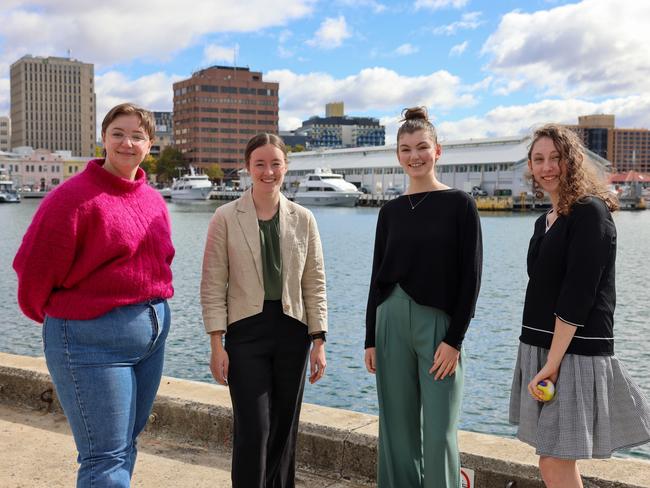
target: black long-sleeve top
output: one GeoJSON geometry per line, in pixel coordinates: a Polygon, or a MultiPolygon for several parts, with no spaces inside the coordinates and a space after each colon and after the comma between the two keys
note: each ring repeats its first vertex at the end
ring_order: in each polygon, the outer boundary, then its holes
{"type": "Polygon", "coordinates": [[[591,197],[582,202],[574,204],[568,216],[560,216],[546,232],[546,215],[542,215],[535,223],[535,230],[530,242],[527,260],[529,280],[526,293],[520,340],[527,344],[549,349],[552,341],[556,317],[578,328],[568,348],[566,353],[586,355],[614,355],[613,318],[616,298],[615,289],[616,228],[609,210],[600,198],[591,197]]]}
{"type": "Polygon", "coordinates": [[[479,291],[482,266],[482,242],[480,222],[474,200],[464,192],[453,188],[434,192],[411,194],[411,201],[416,207],[412,209],[407,196],[402,196],[385,204],[379,212],[375,241],[373,265],[366,316],[366,348],[375,346],[376,309],[390,294],[397,283],[414,300],[419,304],[441,309],[450,316],[450,326],[444,340],[448,345],[460,349],[470,321],[473,316],[479,291]]]}

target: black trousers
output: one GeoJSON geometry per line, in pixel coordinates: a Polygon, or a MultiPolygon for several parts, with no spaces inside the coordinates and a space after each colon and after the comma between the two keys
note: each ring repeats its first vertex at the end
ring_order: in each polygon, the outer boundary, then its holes
{"type": "Polygon", "coordinates": [[[295,447],[310,343],[306,325],[282,313],[281,301],[265,301],[263,311],[259,314],[234,323],[228,328],[224,345],[229,356],[229,369],[228,380],[233,408],[233,439],[232,488],[295,488],[295,447]]]}

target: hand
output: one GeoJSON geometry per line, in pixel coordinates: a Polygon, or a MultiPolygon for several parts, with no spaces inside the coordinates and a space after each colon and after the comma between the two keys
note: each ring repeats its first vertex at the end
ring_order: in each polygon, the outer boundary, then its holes
{"type": "Polygon", "coordinates": [[[434,380],[444,379],[446,377],[454,374],[457,366],[460,354],[458,350],[442,341],[437,348],[434,355],[434,362],[428,374],[432,374],[435,372],[434,380]]]}
{"type": "Polygon", "coordinates": [[[213,348],[211,353],[210,362],[210,367],[211,373],[215,380],[220,384],[226,386],[228,385],[228,378],[229,358],[227,353],[223,346],[220,345],[213,348]]]}
{"type": "Polygon", "coordinates": [[[366,367],[369,373],[376,374],[376,347],[370,347],[365,350],[365,355],[364,359],[366,367]]]}
{"type": "Polygon", "coordinates": [[[310,354],[310,373],[309,380],[310,384],[313,384],[320,380],[325,374],[326,362],[325,347],[322,339],[315,339],[313,342],[310,354]]]}
{"type": "Polygon", "coordinates": [[[543,402],[542,393],[537,387],[538,383],[544,380],[548,379],[555,384],[559,375],[559,368],[547,362],[541,370],[536,374],[528,385],[528,390],[530,394],[534,399],[538,401],[543,402]]]}

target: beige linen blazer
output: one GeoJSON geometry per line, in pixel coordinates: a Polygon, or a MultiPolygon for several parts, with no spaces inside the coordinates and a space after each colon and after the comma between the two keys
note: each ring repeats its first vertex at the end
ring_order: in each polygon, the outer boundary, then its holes
{"type": "MultiPolygon", "coordinates": [[[[264,289],[259,226],[250,188],[239,199],[219,207],[210,221],[204,254],[200,295],[204,325],[207,333],[223,330],[236,321],[262,312],[265,293],[264,289]]],[[[279,209],[280,243],[282,262],[282,305],[284,313],[306,324],[310,333],[327,330],[327,309],[325,273],[321,243],[315,219],[311,212],[281,195],[279,209]]]]}

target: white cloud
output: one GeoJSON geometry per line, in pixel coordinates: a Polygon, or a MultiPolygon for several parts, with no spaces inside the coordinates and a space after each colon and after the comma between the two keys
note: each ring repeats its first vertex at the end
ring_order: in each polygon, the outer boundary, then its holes
{"type": "Polygon", "coordinates": [[[381,13],[387,10],[387,7],[383,4],[374,0],[336,0],[335,4],[344,6],[349,7],[360,7],[364,8],[368,7],[372,9],[374,13],[381,13]]]}
{"type": "Polygon", "coordinates": [[[173,107],[173,83],[187,77],[178,75],[171,75],[161,72],[151,74],[134,79],[130,79],[123,73],[116,71],[111,71],[95,77],[97,104],[98,125],[101,125],[101,121],[110,108],[120,103],[127,102],[133,102],[151,110],[171,111],[173,107]]]}
{"type": "Polygon", "coordinates": [[[283,130],[296,128],[287,121],[304,120],[309,117],[323,112],[326,103],[336,100],[344,100],[347,113],[361,113],[372,111],[399,113],[404,106],[425,105],[434,109],[437,113],[457,107],[471,107],[476,101],[471,87],[463,86],[460,79],[443,70],[421,76],[404,76],[385,68],[376,67],[362,70],[358,73],[338,80],[327,73],[298,74],[288,70],[277,70],[268,72],[263,76],[267,80],[280,82],[280,125],[283,130]]]}
{"type": "Polygon", "coordinates": [[[456,8],[462,8],[467,4],[469,0],[416,0],[415,5],[415,10],[424,9],[437,10],[449,7],[456,8]]]}
{"type": "Polygon", "coordinates": [[[7,76],[7,78],[0,78],[0,115],[9,115],[10,107],[10,80],[7,76]]]}
{"type": "Polygon", "coordinates": [[[650,58],[646,50],[650,43],[650,30],[647,25],[650,18],[650,3],[631,0],[585,0],[579,3],[561,6],[532,13],[512,12],[503,16],[497,29],[485,42],[482,52],[492,57],[486,67],[502,79],[495,85],[500,87],[501,93],[508,93],[525,86],[540,88],[550,95],[561,93],[570,96],[624,96],[648,92],[650,88],[650,58]]]}
{"type": "Polygon", "coordinates": [[[74,0],[31,0],[20,2],[2,2],[0,9],[0,43],[3,47],[0,57],[0,70],[7,70],[8,65],[26,53],[37,53],[41,55],[63,55],[71,47],[73,57],[101,65],[151,58],[166,59],[172,54],[195,44],[205,35],[226,32],[255,32],[265,28],[284,25],[290,21],[311,14],[314,0],[278,0],[270,3],[265,0],[249,0],[245,2],[235,2],[228,0],[192,0],[191,5],[173,0],[115,0],[109,3],[74,0]]]}
{"type": "Polygon", "coordinates": [[[480,116],[474,116],[455,121],[441,121],[437,126],[442,139],[449,140],[517,135],[529,133],[535,127],[541,124],[551,122],[573,124],[577,123],[578,116],[599,113],[607,113],[616,114],[616,127],[633,127],[648,126],[648,115],[650,111],[650,95],[643,95],[609,99],[598,103],[574,98],[568,99],[549,99],[529,104],[497,107],[480,116]]]}
{"type": "Polygon", "coordinates": [[[325,49],[331,49],[340,47],[345,39],[349,38],[351,34],[344,16],[341,15],[337,18],[326,18],[322,23],[312,39],[308,40],[307,44],[325,49]]]}
{"type": "Polygon", "coordinates": [[[468,40],[463,42],[464,43],[457,44],[451,47],[449,55],[452,56],[459,56],[464,53],[469,44],[468,40]]]}
{"type": "Polygon", "coordinates": [[[394,54],[402,56],[414,54],[418,52],[419,48],[410,44],[411,43],[406,43],[399,46],[399,47],[395,49],[394,54]]]}
{"type": "Polygon", "coordinates": [[[223,62],[223,63],[234,64],[239,47],[237,44],[231,47],[226,47],[215,44],[211,44],[204,47],[203,56],[203,64],[209,64],[223,62]]]}
{"type": "Polygon", "coordinates": [[[480,26],[484,21],[481,20],[482,12],[467,12],[461,16],[461,20],[445,25],[440,26],[433,29],[433,33],[437,35],[452,35],[461,30],[473,30],[480,26]]]}

